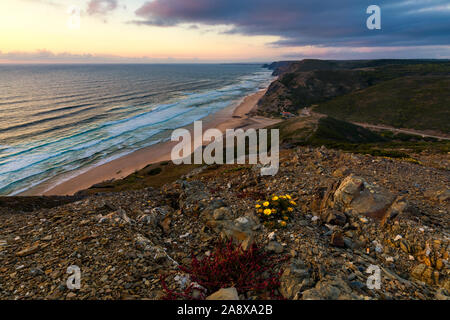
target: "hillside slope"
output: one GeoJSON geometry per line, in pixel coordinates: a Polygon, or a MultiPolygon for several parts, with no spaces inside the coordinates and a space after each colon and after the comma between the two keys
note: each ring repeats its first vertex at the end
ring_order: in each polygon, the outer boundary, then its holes
{"type": "Polygon", "coordinates": [[[432,130],[444,133],[449,133],[450,97],[449,91],[450,77],[450,63],[446,60],[377,60],[355,61],[336,61],[305,60],[298,62],[286,62],[272,66],[280,77],[271,84],[266,94],[259,102],[257,112],[262,115],[276,117],[280,117],[282,112],[289,112],[295,114],[305,107],[315,106],[317,111],[339,119],[355,122],[363,122],[424,130],[432,130]]]}
{"type": "MultiPolygon", "coordinates": [[[[324,148],[299,147],[281,152],[280,172],[275,176],[260,177],[260,168],[251,165],[207,166],[159,189],[152,188],[93,195],[76,202],[49,209],[38,209],[27,213],[8,206],[0,215],[0,299],[161,299],[175,291],[185,298],[194,293],[184,290],[191,282],[188,271],[203,263],[192,260],[190,255],[195,254],[200,261],[214,253],[222,241],[229,239],[244,243],[254,243],[273,264],[269,269],[282,276],[276,279],[274,290],[239,288],[238,293],[241,300],[269,299],[279,297],[290,299],[450,299],[450,276],[448,263],[449,191],[449,175],[447,171],[396,160],[349,154],[324,148]],[[287,226],[273,229],[265,224],[255,208],[258,199],[272,199],[273,194],[282,195],[289,194],[294,201],[287,226]],[[82,279],[80,291],[66,288],[67,268],[72,265],[80,266],[82,279]],[[370,275],[365,272],[370,265],[378,265],[381,271],[382,285],[381,290],[370,290],[365,284],[370,275]],[[340,189],[352,200],[350,207],[340,207],[340,189]]],[[[225,287],[236,285],[233,280],[246,274],[234,267],[223,281],[225,287]]],[[[205,269],[205,275],[215,280],[220,270],[205,269]]],[[[251,276],[267,280],[268,275],[260,271],[251,276]]],[[[214,287],[201,282],[207,289],[205,296],[215,292],[214,287]]]]}
{"type": "Polygon", "coordinates": [[[348,121],[363,122],[378,124],[383,124],[399,128],[410,128],[422,130],[433,130],[445,133],[450,133],[450,77],[436,76],[409,76],[382,82],[368,88],[354,92],[320,104],[314,108],[315,111],[326,114],[336,118],[348,121]]]}

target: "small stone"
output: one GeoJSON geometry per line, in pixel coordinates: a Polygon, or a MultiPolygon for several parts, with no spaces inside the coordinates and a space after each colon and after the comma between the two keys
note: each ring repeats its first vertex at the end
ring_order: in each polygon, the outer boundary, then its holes
{"type": "Polygon", "coordinates": [[[344,237],[344,241],[345,247],[352,249],[354,249],[355,245],[352,240],[346,237],[344,237]]]}
{"type": "Polygon", "coordinates": [[[352,281],[350,284],[350,286],[357,289],[361,289],[365,287],[366,286],[362,283],[358,281],[352,281]]]}
{"type": "Polygon", "coordinates": [[[282,253],[284,250],[283,246],[277,242],[276,241],[272,241],[267,245],[266,250],[270,252],[274,252],[278,254],[282,253]]]}
{"type": "Polygon", "coordinates": [[[408,241],[404,240],[403,239],[400,243],[400,247],[403,252],[408,253],[409,253],[411,249],[409,244],[408,241]]]}
{"type": "Polygon", "coordinates": [[[20,251],[16,253],[17,256],[22,257],[35,253],[40,249],[40,247],[39,243],[37,243],[20,251]]]}
{"type": "Polygon", "coordinates": [[[331,245],[337,247],[341,247],[341,248],[345,247],[344,237],[343,237],[342,233],[338,232],[334,232],[331,237],[331,242],[330,240],[331,245]]]}
{"type": "Polygon", "coordinates": [[[38,268],[33,268],[30,270],[30,274],[33,276],[37,276],[45,274],[44,273],[44,271],[42,269],[38,268]]]}
{"type": "Polygon", "coordinates": [[[225,217],[230,216],[230,209],[226,207],[221,207],[223,208],[216,209],[214,210],[213,215],[213,219],[216,220],[223,220],[225,217]]]}

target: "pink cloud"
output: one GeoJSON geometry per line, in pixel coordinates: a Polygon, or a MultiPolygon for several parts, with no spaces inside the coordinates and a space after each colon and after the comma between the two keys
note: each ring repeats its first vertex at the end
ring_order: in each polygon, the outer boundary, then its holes
{"type": "Polygon", "coordinates": [[[117,0],[92,0],[88,3],[88,7],[87,12],[90,15],[96,15],[96,14],[100,15],[104,15],[114,10],[118,7],[118,3],[117,0]]]}

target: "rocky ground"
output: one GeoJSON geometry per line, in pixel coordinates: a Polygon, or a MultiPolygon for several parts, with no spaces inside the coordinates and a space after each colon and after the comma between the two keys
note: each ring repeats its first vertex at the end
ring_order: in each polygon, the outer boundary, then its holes
{"type": "MultiPolygon", "coordinates": [[[[200,257],[212,253],[220,238],[239,242],[245,248],[255,243],[280,261],[273,269],[281,273],[279,294],[286,299],[450,299],[449,238],[449,169],[385,158],[350,154],[332,150],[300,147],[282,152],[280,173],[273,177],[261,177],[259,166],[240,165],[203,167],[164,187],[89,196],[75,202],[48,209],[44,208],[22,213],[15,205],[0,208],[0,299],[162,299],[165,294],[161,284],[161,275],[165,275],[168,288],[178,290],[190,283],[189,277],[177,267],[190,265],[192,252],[200,257]],[[292,218],[286,228],[269,229],[263,224],[255,209],[256,200],[269,197],[273,194],[290,194],[297,204],[292,218]],[[81,290],[69,290],[66,285],[67,267],[75,265],[81,269],[81,290]],[[381,289],[369,289],[366,284],[371,275],[365,271],[371,266],[377,266],[381,272],[381,289]]],[[[226,294],[238,294],[240,299],[254,299],[269,298],[265,292],[237,292],[230,288],[226,294]]],[[[448,155],[442,155],[442,161],[448,162],[448,155]]]]}

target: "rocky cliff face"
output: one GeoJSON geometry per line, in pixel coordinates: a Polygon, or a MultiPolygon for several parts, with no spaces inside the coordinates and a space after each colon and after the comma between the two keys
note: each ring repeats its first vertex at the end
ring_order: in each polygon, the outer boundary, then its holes
{"type": "Polygon", "coordinates": [[[278,79],[271,84],[266,94],[258,103],[258,114],[268,116],[279,116],[281,112],[288,112],[295,113],[301,109],[326,100],[357,90],[364,88],[368,86],[367,82],[359,71],[347,70],[325,70],[303,71],[303,68],[295,68],[298,66],[292,63],[289,68],[282,72],[278,79]]]}

